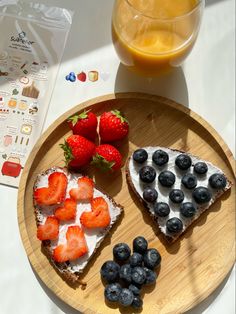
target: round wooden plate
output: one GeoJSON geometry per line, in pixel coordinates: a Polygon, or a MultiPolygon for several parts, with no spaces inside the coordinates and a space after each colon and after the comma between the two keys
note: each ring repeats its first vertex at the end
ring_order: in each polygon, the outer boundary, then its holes
{"type": "Polygon", "coordinates": [[[124,213],[97,251],[81,276],[82,280],[88,282],[85,290],[68,285],[58,274],[41,251],[40,241],[36,239],[36,227],[32,201],[32,187],[37,174],[53,165],[64,166],[63,153],[59,146],[70,133],[66,121],[69,116],[84,109],[91,109],[99,116],[104,111],[116,108],[121,109],[125,114],[130,122],[130,128],[129,141],[118,144],[126,162],[130,153],[138,147],[155,145],[171,147],[189,152],[211,162],[222,169],[231,181],[235,184],[234,165],[234,159],[228,147],[212,127],[205,121],[192,111],[170,100],[156,96],[134,93],[109,95],[90,100],[71,109],[54,122],[42,136],[35,146],[25,166],[20,183],[18,198],[18,219],[22,240],[30,262],[47,287],[66,303],[84,313],[94,314],[117,313],[132,313],[131,309],[120,308],[115,305],[110,308],[104,301],[104,287],[101,282],[99,270],[104,261],[112,258],[112,247],[119,242],[125,242],[131,245],[132,239],[138,235],[144,235],[148,240],[149,246],[157,248],[162,256],[162,263],[156,286],[147,288],[144,292],[142,313],[182,313],[191,308],[207,297],[221,282],[230,270],[234,262],[235,226],[235,203],[234,184],[231,190],[227,192],[205,213],[195,222],[192,228],[173,244],[168,244],[163,238],[146,211],[129,188],[126,181],[124,166],[121,172],[113,174],[101,174],[98,170],[88,169],[89,175],[94,176],[98,185],[113,197],[119,203],[124,206],[124,213]]]}

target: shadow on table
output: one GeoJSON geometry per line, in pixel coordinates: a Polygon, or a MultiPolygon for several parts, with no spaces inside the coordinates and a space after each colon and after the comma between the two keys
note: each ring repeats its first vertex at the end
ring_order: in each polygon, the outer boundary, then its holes
{"type": "MultiPolygon", "coordinates": [[[[58,298],[42,281],[34,270],[32,266],[31,267],[33,272],[40,285],[44,291],[51,300],[60,310],[67,314],[82,314],[81,312],[76,310],[58,298]]],[[[224,288],[230,276],[232,269],[222,282],[211,295],[191,310],[187,311],[186,314],[196,314],[203,313],[214,301],[219,295],[224,288]]]]}
{"type": "Polygon", "coordinates": [[[226,1],[224,0],[206,0],[205,4],[206,2],[206,6],[212,5],[222,1],[226,1]]]}
{"type": "Polygon", "coordinates": [[[141,92],[163,96],[174,100],[179,103],[189,107],[188,91],[183,69],[180,67],[173,69],[172,72],[153,78],[144,77],[130,71],[125,66],[120,63],[117,73],[115,82],[114,93],[133,91],[131,92],[141,92]]]}

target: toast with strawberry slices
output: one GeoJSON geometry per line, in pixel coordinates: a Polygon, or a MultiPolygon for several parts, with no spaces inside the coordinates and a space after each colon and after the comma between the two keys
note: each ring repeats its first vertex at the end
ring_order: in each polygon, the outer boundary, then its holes
{"type": "Polygon", "coordinates": [[[77,174],[69,172],[67,168],[53,167],[38,175],[33,188],[33,199],[37,228],[37,238],[42,242],[42,250],[61,276],[67,281],[71,283],[79,282],[79,276],[83,271],[88,262],[121,214],[123,207],[119,205],[108,195],[99,189],[90,178],[77,174]]]}

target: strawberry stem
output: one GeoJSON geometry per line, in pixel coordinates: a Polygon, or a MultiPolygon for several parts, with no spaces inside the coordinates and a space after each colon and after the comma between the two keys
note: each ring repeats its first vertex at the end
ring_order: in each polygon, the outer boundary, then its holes
{"type": "Polygon", "coordinates": [[[90,110],[84,110],[82,113],[74,115],[74,116],[69,117],[67,121],[72,122],[72,125],[75,126],[78,121],[84,119],[88,118],[88,114],[90,110]]]}
{"type": "Polygon", "coordinates": [[[129,124],[128,120],[122,115],[120,111],[115,109],[116,110],[111,111],[114,115],[120,119],[123,124],[125,122],[129,124]]]}
{"type": "Polygon", "coordinates": [[[73,156],[71,148],[67,142],[65,140],[64,144],[59,144],[60,147],[64,150],[64,154],[66,166],[68,166],[69,162],[73,159],[74,159],[74,156],[73,156]]]}
{"type": "Polygon", "coordinates": [[[114,167],[115,162],[113,161],[108,161],[102,156],[97,153],[96,154],[93,158],[91,162],[92,165],[94,165],[103,171],[113,170],[112,169],[113,165],[114,167]]]}

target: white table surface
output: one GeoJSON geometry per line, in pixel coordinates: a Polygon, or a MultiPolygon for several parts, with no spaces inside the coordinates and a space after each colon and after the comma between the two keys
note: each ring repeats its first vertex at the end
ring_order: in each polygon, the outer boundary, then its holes
{"type": "MultiPolygon", "coordinates": [[[[184,67],[167,76],[151,80],[138,77],[128,72],[119,62],[111,43],[110,28],[110,20],[113,1],[109,0],[66,0],[45,0],[40,2],[50,5],[64,6],[75,11],[72,28],[70,33],[51,102],[45,125],[45,129],[60,115],[78,103],[93,97],[113,92],[126,91],[136,91],[153,93],[168,97],[192,109],[208,121],[221,135],[235,155],[235,92],[234,88],[235,84],[235,0],[207,0],[202,26],[198,40],[184,67]],[[80,69],[85,71],[94,70],[107,72],[109,77],[106,81],[100,80],[95,83],[69,83],[64,80],[65,75],[72,71],[79,72],[80,69]]],[[[0,265],[0,314],[46,314],[79,313],[66,305],[51,293],[34,273],[25,253],[18,230],[17,217],[17,189],[0,186],[0,208],[1,214],[0,225],[1,252],[0,265]]],[[[206,313],[211,314],[233,314],[235,301],[235,270],[233,269],[223,282],[210,297],[187,313],[192,314],[206,313]]]]}

